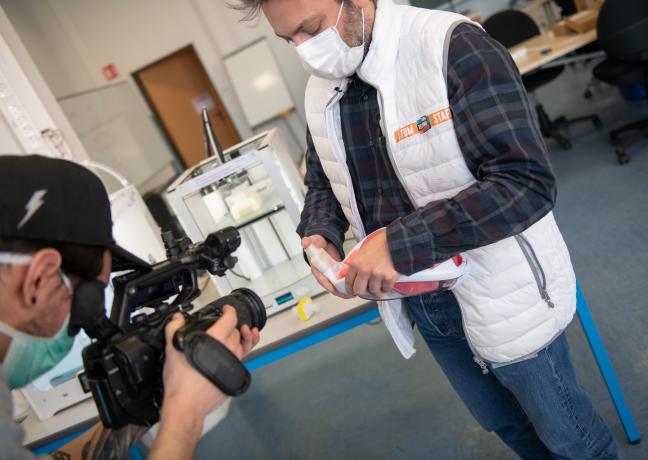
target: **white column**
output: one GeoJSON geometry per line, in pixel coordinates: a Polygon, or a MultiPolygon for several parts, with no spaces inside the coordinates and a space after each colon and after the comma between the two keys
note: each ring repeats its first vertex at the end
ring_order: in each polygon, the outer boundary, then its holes
{"type": "Polygon", "coordinates": [[[13,134],[14,142],[7,145],[19,148],[16,152],[4,151],[0,153],[34,153],[79,160],[87,159],[88,155],[22,43],[4,11],[0,7],[0,115],[3,123],[13,134]]]}

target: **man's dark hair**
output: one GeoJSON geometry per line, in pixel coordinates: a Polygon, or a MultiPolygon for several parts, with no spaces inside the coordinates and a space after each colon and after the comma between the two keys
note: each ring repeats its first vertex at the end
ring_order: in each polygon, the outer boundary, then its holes
{"type": "MultiPolygon", "coordinates": [[[[241,11],[245,12],[245,14],[241,20],[242,21],[249,21],[254,19],[258,17],[260,11],[263,3],[264,3],[268,0],[236,0],[236,2],[228,2],[227,4],[230,8],[241,11]]],[[[377,0],[372,0],[375,5],[377,0]]],[[[339,3],[343,0],[338,0],[339,3]]]]}
{"type": "Polygon", "coordinates": [[[240,21],[249,21],[257,18],[261,9],[262,4],[268,0],[236,0],[236,2],[232,1],[227,3],[228,7],[240,11],[245,12],[245,14],[240,21]]]}
{"type": "Polygon", "coordinates": [[[102,271],[103,265],[103,254],[106,249],[96,246],[46,241],[14,240],[0,239],[0,251],[5,252],[30,253],[46,248],[52,248],[58,251],[62,257],[62,270],[67,274],[73,275],[83,279],[89,280],[97,278],[102,271]]]}

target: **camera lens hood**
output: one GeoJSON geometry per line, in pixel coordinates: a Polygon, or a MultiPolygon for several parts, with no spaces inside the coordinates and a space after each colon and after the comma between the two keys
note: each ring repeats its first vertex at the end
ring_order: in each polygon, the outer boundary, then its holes
{"type": "MultiPolygon", "coordinates": [[[[267,317],[265,305],[260,297],[252,290],[245,288],[240,288],[233,291],[229,294],[242,302],[236,306],[237,311],[240,315],[243,306],[249,315],[249,324],[251,328],[257,327],[261,331],[266,323],[267,317]]],[[[243,323],[247,323],[247,321],[243,321],[243,323]]]]}

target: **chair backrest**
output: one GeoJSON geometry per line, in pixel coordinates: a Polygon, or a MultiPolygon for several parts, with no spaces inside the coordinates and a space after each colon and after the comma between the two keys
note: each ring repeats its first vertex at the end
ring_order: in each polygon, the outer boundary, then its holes
{"type": "Polygon", "coordinates": [[[622,60],[648,61],[648,0],[608,0],[602,5],[599,15],[597,26],[598,40],[601,47],[609,56],[622,60]]]}
{"type": "Polygon", "coordinates": [[[514,46],[528,39],[540,34],[539,28],[532,18],[523,12],[515,10],[505,10],[494,15],[487,19],[483,24],[484,29],[495,39],[501,43],[507,48],[514,46]]]}
{"type": "Polygon", "coordinates": [[[569,16],[577,12],[577,8],[574,0],[554,0],[554,3],[558,5],[559,8],[561,8],[561,16],[566,17],[564,16],[569,16]]]}

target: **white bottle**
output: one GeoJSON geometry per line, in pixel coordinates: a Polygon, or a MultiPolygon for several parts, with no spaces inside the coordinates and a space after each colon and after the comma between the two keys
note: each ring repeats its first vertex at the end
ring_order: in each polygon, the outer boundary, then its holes
{"type": "MultiPolygon", "coordinates": [[[[383,294],[379,299],[369,293],[360,297],[370,300],[387,300],[419,295],[439,290],[451,289],[457,286],[468,273],[468,261],[464,253],[421,271],[408,276],[402,274],[395,284],[393,290],[383,294]]],[[[341,294],[346,294],[345,277],[348,265],[355,255],[366,242],[374,237],[380,232],[384,232],[386,228],[382,228],[370,234],[354,247],[346,258],[341,262],[336,261],[323,249],[312,245],[304,249],[311,264],[327,278],[341,294]]]]}

